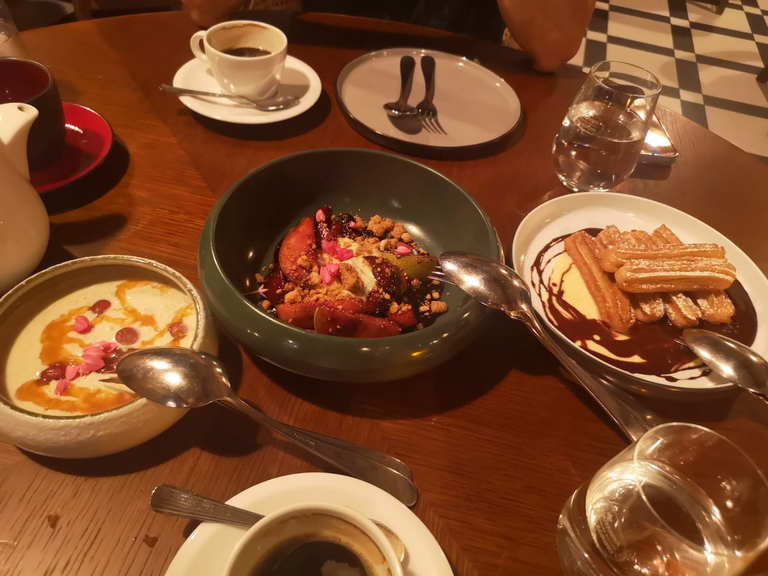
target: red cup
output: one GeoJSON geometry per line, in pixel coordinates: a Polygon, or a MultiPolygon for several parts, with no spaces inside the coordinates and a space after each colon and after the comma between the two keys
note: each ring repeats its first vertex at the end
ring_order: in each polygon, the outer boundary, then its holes
{"type": "Polygon", "coordinates": [[[30,129],[27,148],[30,171],[36,172],[57,161],[63,151],[66,133],[62,104],[54,78],[49,69],[37,62],[25,59],[9,57],[0,57],[0,104],[11,102],[25,103],[35,107],[40,113],[30,129]]]}

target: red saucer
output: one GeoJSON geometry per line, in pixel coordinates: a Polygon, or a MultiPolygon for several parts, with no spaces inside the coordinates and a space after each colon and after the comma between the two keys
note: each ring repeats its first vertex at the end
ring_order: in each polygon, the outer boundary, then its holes
{"type": "Polygon", "coordinates": [[[77,104],[63,102],[66,133],[65,148],[59,160],[44,169],[31,173],[30,180],[35,189],[41,194],[54,190],[81,178],[96,168],[106,157],[113,143],[113,132],[108,122],[96,112],[86,107],[77,104]]]}

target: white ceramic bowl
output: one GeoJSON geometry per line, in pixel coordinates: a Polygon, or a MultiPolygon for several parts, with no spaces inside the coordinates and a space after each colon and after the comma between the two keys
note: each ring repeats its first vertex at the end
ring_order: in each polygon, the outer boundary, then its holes
{"type": "MultiPolygon", "coordinates": [[[[138,445],[158,435],[179,420],[187,411],[160,406],[140,397],[116,408],[88,415],[50,416],[24,410],[15,405],[7,398],[3,381],[4,359],[17,334],[13,328],[5,328],[0,341],[0,440],[38,454],[63,458],[86,458],[116,453],[138,445]]],[[[218,343],[217,334],[212,319],[195,287],[183,276],[171,268],[154,261],[137,257],[118,255],[104,255],[76,259],[43,270],[20,283],[0,299],[0,326],[18,325],[27,317],[34,317],[44,305],[75,289],[110,278],[120,277],[123,269],[127,278],[136,269],[178,288],[189,297],[195,308],[196,328],[190,348],[216,354],[218,343]]]]}
{"type": "Polygon", "coordinates": [[[224,572],[224,576],[250,576],[258,561],[262,560],[280,544],[300,536],[311,529],[300,518],[315,515],[326,515],[341,519],[346,525],[359,530],[357,538],[361,538],[362,546],[370,550],[380,558],[373,560],[376,576],[403,576],[403,569],[392,546],[382,531],[369,519],[352,509],[341,505],[324,502],[295,504],[278,510],[268,515],[249,529],[234,549],[224,572]],[[370,546],[371,540],[375,546],[370,546]]]}

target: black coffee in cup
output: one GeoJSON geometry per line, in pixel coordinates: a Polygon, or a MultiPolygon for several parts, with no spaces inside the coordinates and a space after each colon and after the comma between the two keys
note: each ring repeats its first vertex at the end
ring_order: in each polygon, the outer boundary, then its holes
{"type": "Polygon", "coordinates": [[[260,48],[248,47],[233,47],[222,50],[223,53],[231,56],[242,57],[257,57],[270,55],[272,52],[260,48]]]}
{"type": "Polygon", "coordinates": [[[352,550],[341,543],[318,540],[313,540],[309,537],[301,537],[286,541],[270,552],[260,564],[252,571],[253,576],[373,576],[375,572],[369,562],[361,558],[352,550]]]}

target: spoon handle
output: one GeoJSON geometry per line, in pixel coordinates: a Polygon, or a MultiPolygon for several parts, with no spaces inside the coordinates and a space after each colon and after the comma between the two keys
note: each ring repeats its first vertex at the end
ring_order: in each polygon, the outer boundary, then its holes
{"type": "Polygon", "coordinates": [[[658,417],[639,403],[631,396],[616,388],[610,388],[582,367],[565,353],[556,341],[547,333],[533,313],[527,315],[527,325],[534,334],[557,358],[561,363],[613,420],[631,441],[636,441],[649,429],[660,424],[658,417]]]}
{"type": "Polygon", "coordinates": [[[400,460],[396,458],[375,450],[354,443],[298,428],[286,424],[282,424],[288,428],[292,429],[311,438],[325,442],[358,454],[365,457],[378,462],[398,472],[412,481],[413,478],[412,472],[408,466],[400,460]]]}
{"type": "Polygon", "coordinates": [[[153,491],[150,501],[150,508],[156,512],[201,521],[210,521],[234,525],[249,528],[265,516],[213,500],[180,488],[164,484],[156,487],[153,491]]]}
{"type": "Polygon", "coordinates": [[[275,432],[351,475],[376,486],[389,493],[409,507],[415,505],[418,499],[418,490],[412,480],[395,470],[381,463],[338,445],[326,441],[318,436],[305,434],[303,430],[280,423],[252,407],[233,394],[219,400],[219,402],[251,418],[258,423],[271,429],[275,432]]]}

